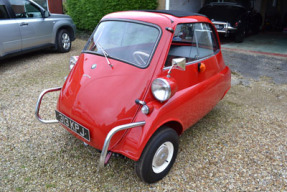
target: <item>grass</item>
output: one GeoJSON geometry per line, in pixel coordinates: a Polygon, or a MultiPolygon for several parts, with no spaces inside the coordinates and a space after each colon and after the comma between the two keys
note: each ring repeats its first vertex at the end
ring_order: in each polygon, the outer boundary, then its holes
{"type": "Polygon", "coordinates": [[[28,182],[31,181],[31,177],[28,177],[24,178],[24,181],[28,182]]]}
{"type": "Polygon", "coordinates": [[[23,188],[21,187],[16,187],[16,189],[14,190],[19,191],[23,191],[23,188]]]}
{"type": "Polygon", "coordinates": [[[56,188],[56,185],[54,184],[46,184],[46,188],[48,189],[49,188],[56,188]]]}

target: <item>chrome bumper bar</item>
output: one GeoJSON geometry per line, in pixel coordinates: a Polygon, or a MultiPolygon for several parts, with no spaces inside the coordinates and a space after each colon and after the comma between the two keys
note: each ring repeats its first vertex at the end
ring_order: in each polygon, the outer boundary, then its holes
{"type": "Polygon", "coordinates": [[[216,27],[216,25],[219,26],[223,26],[223,28],[219,29],[216,28],[218,33],[228,33],[228,32],[237,30],[238,29],[231,26],[230,25],[228,22],[212,21],[212,22],[216,27]]]}
{"type": "MultiPolygon", "coordinates": [[[[145,121],[140,121],[142,122],[138,122],[126,124],[115,127],[110,131],[105,139],[105,141],[101,152],[99,164],[99,169],[102,169],[105,165],[105,163],[107,155],[110,142],[114,134],[115,134],[120,131],[136,127],[139,127],[145,125],[145,121]]],[[[61,87],[56,87],[58,88],[53,88],[44,90],[40,95],[37,102],[35,111],[35,115],[37,119],[41,122],[45,124],[57,123],[60,121],[56,120],[43,120],[39,114],[40,108],[41,103],[43,98],[45,94],[52,92],[59,91],[61,90],[61,87]]]]}
{"type": "Polygon", "coordinates": [[[122,130],[126,130],[127,129],[141,126],[145,125],[145,121],[140,121],[142,122],[138,122],[126,124],[115,127],[109,132],[105,140],[104,145],[102,149],[101,155],[100,156],[99,169],[103,168],[105,164],[105,160],[107,155],[109,145],[111,140],[113,136],[113,135],[122,130]]]}
{"type": "Polygon", "coordinates": [[[58,120],[46,120],[42,119],[39,113],[40,111],[40,106],[43,98],[45,94],[49,93],[50,92],[60,91],[61,89],[61,87],[56,87],[58,88],[53,88],[44,90],[40,95],[37,102],[35,111],[35,115],[37,119],[41,122],[45,124],[58,123],[58,120]]]}

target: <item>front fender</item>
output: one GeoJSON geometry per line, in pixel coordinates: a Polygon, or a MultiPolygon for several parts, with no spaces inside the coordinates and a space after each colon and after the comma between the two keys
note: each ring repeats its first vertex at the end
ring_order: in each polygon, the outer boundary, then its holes
{"type": "MultiPolygon", "coordinates": [[[[170,109],[172,107],[162,107],[161,104],[157,104],[157,102],[154,102],[154,108],[153,113],[147,116],[139,112],[135,120],[135,122],[143,121],[143,119],[146,123],[145,125],[141,127],[133,128],[127,131],[125,135],[122,139],[120,143],[111,150],[112,151],[116,153],[119,153],[135,161],[138,161],[144,148],[151,137],[158,129],[169,122],[178,122],[181,126],[179,127],[183,127],[179,119],[170,116],[168,117],[167,118],[165,114],[164,116],[165,111],[170,109]],[[165,118],[160,118],[163,117],[165,118]]],[[[183,128],[179,128],[180,131],[183,128]]]]}

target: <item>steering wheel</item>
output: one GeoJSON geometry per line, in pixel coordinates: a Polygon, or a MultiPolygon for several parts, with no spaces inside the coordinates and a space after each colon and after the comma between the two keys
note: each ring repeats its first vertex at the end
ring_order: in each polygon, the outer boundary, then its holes
{"type": "Polygon", "coordinates": [[[133,57],[137,64],[141,66],[145,66],[146,64],[146,62],[150,55],[149,54],[142,51],[136,51],[134,52],[133,53],[133,57]]]}
{"type": "Polygon", "coordinates": [[[20,18],[28,18],[28,13],[26,12],[24,12],[20,14],[20,18]]]}

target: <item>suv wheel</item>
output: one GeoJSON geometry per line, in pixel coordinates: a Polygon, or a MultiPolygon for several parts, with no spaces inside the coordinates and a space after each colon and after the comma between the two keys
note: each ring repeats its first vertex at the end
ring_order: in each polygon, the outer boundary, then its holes
{"type": "Polygon", "coordinates": [[[62,53],[69,52],[71,48],[71,43],[72,45],[70,35],[68,31],[64,29],[63,29],[61,30],[57,33],[56,41],[57,45],[56,44],[57,48],[57,51],[62,53]]]}
{"type": "Polygon", "coordinates": [[[160,180],[167,175],[174,163],[177,155],[178,149],[178,135],[176,131],[168,127],[166,127],[155,133],[155,135],[151,137],[150,141],[147,144],[139,160],[135,165],[135,169],[138,176],[144,181],[148,183],[152,183],[156,182],[160,180]]]}
{"type": "Polygon", "coordinates": [[[235,41],[236,43],[240,43],[244,41],[245,35],[245,29],[243,29],[239,31],[235,34],[235,41]]]}

